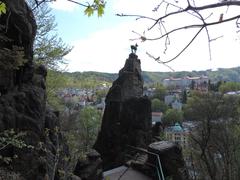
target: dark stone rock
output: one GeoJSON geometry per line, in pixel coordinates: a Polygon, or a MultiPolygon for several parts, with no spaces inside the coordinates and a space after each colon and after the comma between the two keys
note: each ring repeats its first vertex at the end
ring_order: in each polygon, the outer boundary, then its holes
{"type": "Polygon", "coordinates": [[[72,175],[70,179],[71,180],[82,180],[79,176],[73,175],[72,175]]]}
{"type": "Polygon", "coordinates": [[[132,98],[127,100],[122,103],[122,110],[120,114],[120,124],[121,140],[121,144],[125,144],[133,146],[138,147],[146,148],[147,146],[151,141],[151,103],[148,98],[142,97],[140,98],[132,98]]]}
{"type": "Polygon", "coordinates": [[[141,74],[141,65],[140,61],[137,56],[138,55],[132,54],[130,54],[128,59],[126,61],[124,66],[119,72],[119,77],[115,80],[106,97],[106,103],[111,102],[123,102],[123,101],[133,97],[142,97],[143,93],[143,80],[141,74]]]}
{"type": "MultiPolygon", "coordinates": [[[[170,176],[174,180],[187,180],[190,178],[189,177],[185,164],[182,153],[182,150],[180,146],[173,142],[165,141],[159,141],[161,142],[156,142],[149,145],[148,150],[148,151],[159,155],[164,175],[166,177],[170,176]]],[[[152,164],[157,164],[156,156],[152,155],[148,155],[148,162],[152,164]]]]}
{"type": "Polygon", "coordinates": [[[130,145],[135,146],[146,148],[151,140],[151,102],[145,97],[143,97],[143,81],[141,76],[141,72],[140,61],[135,54],[132,53],[126,61],[125,66],[120,70],[118,79],[114,81],[112,86],[109,91],[106,97],[106,105],[103,117],[102,122],[101,130],[99,134],[96,142],[94,148],[100,153],[103,160],[103,166],[105,170],[116,167],[122,165],[126,161],[125,156],[128,151],[126,145],[130,145]]]}
{"type": "Polygon", "coordinates": [[[163,133],[163,130],[161,122],[157,122],[153,125],[152,130],[152,137],[156,139],[158,139],[159,142],[160,140],[160,136],[159,138],[160,133],[163,133]]]}
{"type": "Polygon", "coordinates": [[[26,83],[31,80],[34,72],[33,64],[32,59],[33,61],[33,43],[36,33],[37,26],[36,25],[35,19],[32,12],[24,0],[17,0],[13,1],[9,0],[2,0],[6,5],[7,9],[7,13],[0,16],[0,26],[1,24],[0,34],[4,34],[9,40],[0,42],[0,48],[6,48],[12,50],[15,46],[23,48],[24,52],[24,58],[28,60],[24,65],[17,70],[10,70],[6,73],[0,70],[0,76],[7,80],[8,78],[8,84],[6,80],[4,84],[0,83],[1,89],[11,89],[14,85],[19,85],[24,82],[26,83]]]}
{"type": "Polygon", "coordinates": [[[74,171],[74,174],[80,177],[81,177],[82,180],[102,180],[102,161],[100,157],[100,154],[98,153],[94,150],[93,150],[87,154],[87,158],[84,160],[78,160],[77,164],[74,171]]]}
{"type": "MultiPolygon", "coordinates": [[[[15,133],[24,132],[27,134],[23,137],[25,144],[34,146],[34,148],[18,148],[10,146],[0,150],[0,155],[12,157],[15,155],[19,156],[9,165],[0,162],[0,168],[6,169],[13,174],[17,174],[27,180],[37,180],[59,178],[58,169],[65,169],[66,163],[62,159],[63,156],[69,156],[68,149],[63,140],[59,125],[59,118],[57,113],[46,106],[46,88],[45,84],[47,72],[46,68],[42,66],[34,68],[32,60],[33,60],[33,43],[36,32],[36,24],[32,12],[24,0],[2,0],[6,5],[7,9],[7,13],[0,16],[0,35],[5,36],[9,41],[0,41],[0,49],[6,48],[12,50],[15,46],[22,47],[24,51],[24,58],[26,59],[26,63],[17,70],[13,69],[6,70],[0,69],[0,133],[5,130],[14,129],[15,133]],[[46,133],[46,129],[48,129],[48,133],[46,133]]],[[[2,178],[8,179],[8,176],[2,178]]]]}
{"type": "Polygon", "coordinates": [[[25,178],[21,177],[21,175],[19,174],[4,168],[0,168],[0,180],[25,180],[25,178]]]}

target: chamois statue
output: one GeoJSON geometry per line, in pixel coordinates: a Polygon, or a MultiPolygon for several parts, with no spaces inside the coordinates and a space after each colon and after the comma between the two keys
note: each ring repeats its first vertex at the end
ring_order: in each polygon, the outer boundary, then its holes
{"type": "Polygon", "coordinates": [[[137,49],[138,45],[136,43],[135,45],[131,45],[131,49],[132,53],[136,54],[137,49]]]}

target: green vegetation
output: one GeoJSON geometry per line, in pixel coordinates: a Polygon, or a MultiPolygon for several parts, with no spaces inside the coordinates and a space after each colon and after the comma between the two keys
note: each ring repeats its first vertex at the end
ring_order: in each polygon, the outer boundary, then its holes
{"type": "Polygon", "coordinates": [[[63,74],[60,72],[49,70],[48,71],[46,84],[47,88],[46,90],[47,94],[47,100],[48,104],[55,108],[55,109],[62,110],[64,107],[64,105],[62,101],[59,97],[57,97],[56,91],[62,88],[66,87],[67,81],[65,77],[61,75],[63,74]]]}
{"type": "Polygon", "coordinates": [[[94,0],[92,5],[89,4],[86,8],[84,12],[86,16],[87,15],[89,17],[93,15],[95,10],[96,12],[97,10],[98,17],[100,17],[104,14],[105,2],[101,0],[94,0]]]}
{"type": "Polygon", "coordinates": [[[67,142],[69,146],[71,152],[75,157],[79,157],[79,156],[83,157],[84,154],[89,151],[89,150],[93,145],[97,137],[98,132],[100,128],[101,122],[101,112],[96,109],[96,108],[90,106],[83,108],[80,112],[76,112],[75,114],[70,115],[68,123],[67,121],[63,128],[67,128],[64,134],[67,138],[67,142]]]}
{"type": "Polygon", "coordinates": [[[97,87],[103,84],[107,85],[105,86],[110,86],[113,80],[115,80],[114,76],[118,77],[116,76],[118,75],[112,76],[112,74],[95,72],[82,72],[84,73],[78,72],[71,73],[67,72],[65,72],[61,74],[66,78],[67,82],[66,86],[68,87],[79,88],[83,88],[92,89],[97,87]]]}
{"type": "Polygon", "coordinates": [[[239,91],[240,89],[240,83],[238,82],[224,82],[226,83],[222,83],[219,88],[219,91],[222,93],[224,93],[232,91],[239,91]]]}
{"type": "Polygon", "coordinates": [[[158,98],[159,100],[164,101],[164,98],[167,92],[167,90],[162,84],[158,83],[154,84],[153,85],[153,86],[155,89],[154,93],[153,98],[158,98]]]}
{"type": "Polygon", "coordinates": [[[157,98],[153,98],[155,99],[152,99],[151,103],[152,109],[152,111],[156,112],[160,112],[165,113],[167,111],[168,107],[165,103],[157,98]]]}
{"type": "MultiPolygon", "coordinates": [[[[35,8],[34,12],[33,11],[36,20],[37,26],[37,32],[36,37],[34,43],[34,60],[36,64],[43,64],[48,70],[47,80],[46,84],[47,88],[47,102],[53,107],[57,109],[62,109],[63,105],[60,99],[56,96],[56,91],[62,88],[66,87],[66,79],[63,77],[61,72],[63,67],[66,63],[64,56],[70,52],[72,48],[68,46],[61,40],[55,32],[56,28],[55,17],[51,14],[51,10],[46,3],[42,3],[38,8],[35,8]]],[[[35,1],[29,1],[28,0],[30,7],[34,8],[35,6],[35,1]]]]}
{"type": "Polygon", "coordinates": [[[239,157],[240,153],[239,143],[240,139],[239,132],[239,115],[240,100],[238,96],[225,96],[220,93],[211,92],[209,93],[195,93],[197,92],[191,94],[191,96],[188,100],[185,109],[185,113],[187,113],[189,118],[190,119],[198,123],[197,127],[191,135],[191,150],[190,163],[193,167],[192,168],[197,170],[198,175],[200,179],[205,179],[207,176],[209,179],[216,180],[225,177],[228,179],[239,179],[240,175],[238,171],[240,167],[239,157]]]}
{"type": "Polygon", "coordinates": [[[1,1],[0,2],[0,17],[2,14],[6,14],[6,4],[1,1]]]}
{"type": "MultiPolygon", "coordinates": [[[[143,71],[142,74],[144,81],[145,85],[148,86],[152,86],[161,83],[165,78],[174,77],[195,76],[199,76],[204,75],[208,76],[211,81],[211,83],[217,83],[221,81],[223,82],[225,81],[240,82],[240,66],[235,68],[224,69],[222,68],[215,71],[208,70],[204,71],[195,71],[189,72],[185,71],[179,72],[149,72],[143,71]]],[[[72,80],[71,84],[75,85],[78,87],[83,87],[83,83],[80,82],[85,80],[87,81],[108,82],[109,84],[113,82],[118,76],[116,73],[110,73],[96,72],[90,71],[92,72],[72,72],[74,73],[64,72],[65,76],[72,80]]],[[[86,81],[85,84],[87,84],[86,81]]]]}
{"type": "Polygon", "coordinates": [[[175,124],[177,122],[179,122],[181,124],[183,120],[183,112],[179,110],[173,109],[168,109],[164,115],[162,121],[164,126],[171,126],[175,124]]]}
{"type": "MultiPolygon", "coordinates": [[[[27,134],[23,132],[18,132],[18,133],[13,130],[15,129],[7,129],[9,130],[4,130],[4,131],[0,133],[0,151],[1,151],[5,150],[10,147],[14,147],[19,149],[28,148],[33,148],[33,146],[29,145],[28,145],[24,142],[23,137],[27,134]]],[[[11,156],[4,156],[0,155],[0,161],[2,161],[7,164],[9,164],[11,163],[13,159],[18,158],[18,157],[15,153],[14,155],[10,157],[11,156]]]]}
{"type": "MultiPolygon", "coordinates": [[[[34,43],[34,61],[38,64],[43,64],[49,69],[58,71],[62,70],[62,66],[66,64],[66,59],[64,59],[64,56],[68,54],[72,49],[72,47],[70,47],[63,42],[61,38],[60,39],[56,33],[55,33],[57,25],[55,21],[55,17],[51,14],[51,10],[46,3],[44,3],[34,10],[34,15],[36,20],[37,26],[37,32],[34,43]]],[[[35,2],[31,1],[30,1],[30,6],[34,8],[35,2]]]]}
{"type": "Polygon", "coordinates": [[[101,102],[103,98],[105,98],[108,92],[108,89],[103,89],[101,90],[97,90],[96,92],[97,102],[101,102]]]}

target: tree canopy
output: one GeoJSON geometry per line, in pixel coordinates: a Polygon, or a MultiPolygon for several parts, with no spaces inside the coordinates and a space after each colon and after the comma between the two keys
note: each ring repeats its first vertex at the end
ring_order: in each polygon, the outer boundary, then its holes
{"type": "Polygon", "coordinates": [[[240,165],[238,160],[235,159],[239,156],[240,151],[239,150],[239,114],[240,100],[238,96],[225,96],[217,92],[211,92],[209,93],[195,93],[188,99],[187,103],[187,107],[189,119],[195,120],[197,125],[193,132],[191,133],[190,137],[191,150],[194,165],[200,179],[204,179],[207,177],[212,180],[217,180],[223,177],[226,179],[239,179],[239,173],[235,173],[235,168],[239,169],[240,165]]]}
{"type": "Polygon", "coordinates": [[[174,125],[177,122],[182,123],[183,119],[183,112],[179,110],[173,109],[168,109],[164,115],[163,118],[162,122],[163,121],[164,126],[174,125]]]}
{"type": "Polygon", "coordinates": [[[164,102],[159,100],[158,98],[154,98],[154,100],[153,98],[151,102],[152,110],[152,111],[157,112],[161,112],[165,113],[167,111],[168,107],[164,102]]]}
{"type": "Polygon", "coordinates": [[[226,83],[222,83],[219,88],[219,91],[222,93],[224,93],[232,91],[239,91],[240,89],[240,83],[238,82],[224,82],[226,83]]]}
{"type": "Polygon", "coordinates": [[[167,90],[162,84],[158,83],[154,85],[155,89],[154,93],[153,98],[157,98],[162,101],[164,101],[164,98],[167,92],[167,90]]]}
{"type": "MultiPolygon", "coordinates": [[[[34,61],[38,64],[44,64],[48,69],[55,70],[60,70],[64,68],[63,65],[67,64],[67,60],[63,57],[66,56],[72,49],[72,47],[70,47],[63,42],[56,32],[56,29],[57,25],[55,20],[55,16],[51,14],[51,8],[45,3],[41,4],[39,4],[38,8],[34,9],[33,12],[36,20],[37,26],[37,32],[34,43],[34,61]]],[[[35,4],[32,0],[28,0],[29,4],[31,8],[35,8],[35,4]]]]}

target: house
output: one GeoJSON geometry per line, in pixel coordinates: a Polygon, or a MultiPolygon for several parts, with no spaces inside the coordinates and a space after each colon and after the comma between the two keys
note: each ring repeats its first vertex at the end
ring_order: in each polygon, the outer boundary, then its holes
{"type": "Polygon", "coordinates": [[[161,122],[161,120],[163,113],[161,112],[152,112],[152,125],[154,125],[159,122],[161,122]]]}
{"type": "Polygon", "coordinates": [[[170,105],[176,98],[175,95],[168,95],[164,97],[164,101],[166,105],[170,105]]]}
{"type": "Polygon", "coordinates": [[[203,76],[191,77],[187,76],[182,78],[168,78],[163,80],[163,84],[164,86],[169,88],[172,89],[182,90],[187,88],[191,88],[197,90],[203,91],[207,91],[208,89],[208,82],[209,80],[207,76],[205,76],[201,75],[203,76]]]}
{"type": "Polygon", "coordinates": [[[175,142],[179,144],[184,148],[188,147],[189,140],[188,140],[190,132],[191,131],[187,128],[182,127],[178,122],[173,126],[171,126],[165,129],[165,134],[166,140],[175,142]]]}
{"type": "Polygon", "coordinates": [[[154,94],[154,92],[156,88],[144,88],[143,93],[144,96],[152,97],[154,94]]]}
{"type": "Polygon", "coordinates": [[[182,103],[180,102],[176,99],[175,101],[171,103],[172,109],[181,110],[182,110],[182,103]]]}
{"type": "Polygon", "coordinates": [[[174,105],[176,104],[176,106],[180,105],[176,103],[181,103],[180,102],[180,99],[179,94],[175,93],[176,94],[167,95],[164,97],[164,101],[166,105],[171,105],[171,107],[174,102],[175,104],[172,106],[176,107],[174,105]]]}

